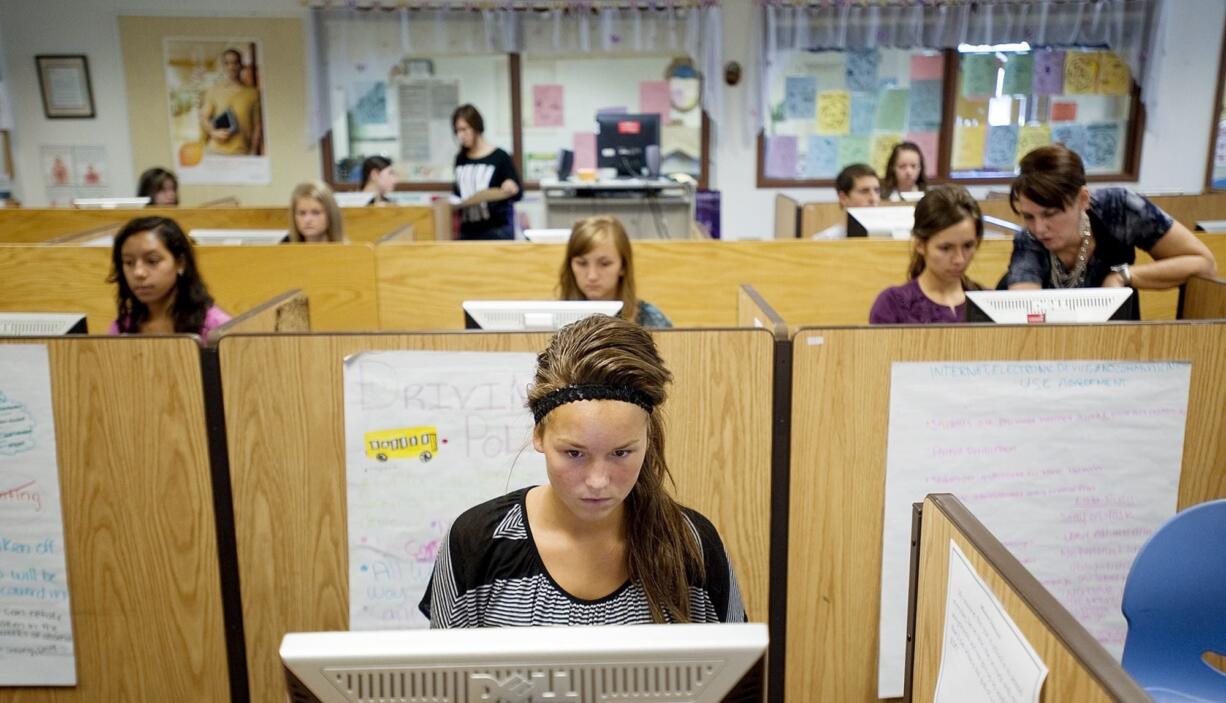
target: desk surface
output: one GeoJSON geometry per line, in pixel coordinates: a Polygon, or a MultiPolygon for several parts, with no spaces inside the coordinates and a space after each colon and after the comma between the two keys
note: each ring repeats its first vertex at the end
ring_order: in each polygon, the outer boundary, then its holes
{"type": "Polygon", "coordinates": [[[582,190],[656,190],[674,188],[692,189],[692,184],[682,183],[665,178],[653,179],[628,178],[622,179],[595,181],[588,182],[584,181],[547,179],[541,181],[539,186],[543,189],[582,190]]]}

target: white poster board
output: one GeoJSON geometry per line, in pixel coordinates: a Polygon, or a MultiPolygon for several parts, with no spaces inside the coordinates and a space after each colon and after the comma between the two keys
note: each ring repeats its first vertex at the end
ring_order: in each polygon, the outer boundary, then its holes
{"type": "Polygon", "coordinates": [[[76,684],[76,667],[67,576],[48,354],[45,345],[0,345],[0,686],[70,686],[76,684]]]}
{"type": "Polygon", "coordinates": [[[362,353],[345,359],[344,384],[349,555],[350,628],[354,630],[411,628],[429,625],[417,607],[428,585],[438,548],[453,520],[468,508],[521,487],[547,482],[543,458],[531,446],[532,415],[525,405],[527,390],[535,375],[536,355],[532,353],[391,351],[362,353]]]}
{"type": "Polygon", "coordinates": [[[1172,362],[1055,361],[1051,362],[976,362],[894,363],[892,370],[883,539],[878,695],[897,698],[903,691],[911,505],[933,492],[954,493],[1107,650],[1120,657],[1127,627],[1120,610],[1125,575],[1142,543],[1176,511],[1191,364],[1172,362]]]}

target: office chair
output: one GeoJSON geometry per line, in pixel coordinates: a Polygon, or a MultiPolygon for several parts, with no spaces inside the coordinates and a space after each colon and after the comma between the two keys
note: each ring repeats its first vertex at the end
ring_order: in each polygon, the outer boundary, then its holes
{"type": "Polygon", "coordinates": [[[1124,668],[1157,701],[1226,701],[1226,675],[1212,668],[1201,656],[1208,651],[1226,655],[1226,499],[1197,504],[1175,515],[1150,538],[1136,556],[1125,584],[1122,608],[1129,625],[1122,662],[1124,668]]]}

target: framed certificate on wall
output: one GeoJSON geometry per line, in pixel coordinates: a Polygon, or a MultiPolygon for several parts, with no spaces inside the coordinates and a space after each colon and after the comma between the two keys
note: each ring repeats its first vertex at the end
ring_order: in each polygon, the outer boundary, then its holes
{"type": "Polygon", "coordinates": [[[39,55],[35,57],[45,116],[49,118],[95,118],[95,110],[90,82],[87,57],[83,55],[39,55]]]}

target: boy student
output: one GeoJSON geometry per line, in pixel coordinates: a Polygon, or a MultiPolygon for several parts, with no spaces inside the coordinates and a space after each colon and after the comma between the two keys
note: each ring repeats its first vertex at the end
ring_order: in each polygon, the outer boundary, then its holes
{"type": "MultiPolygon", "coordinates": [[[[845,212],[849,207],[877,207],[880,203],[880,180],[871,166],[859,162],[843,167],[836,178],[836,187],[840,208],[845,212]]],[[[813,235],[811,239],[837,239],[846,237],[846,217],[844,216],[839,222],[813,235]]]]}

